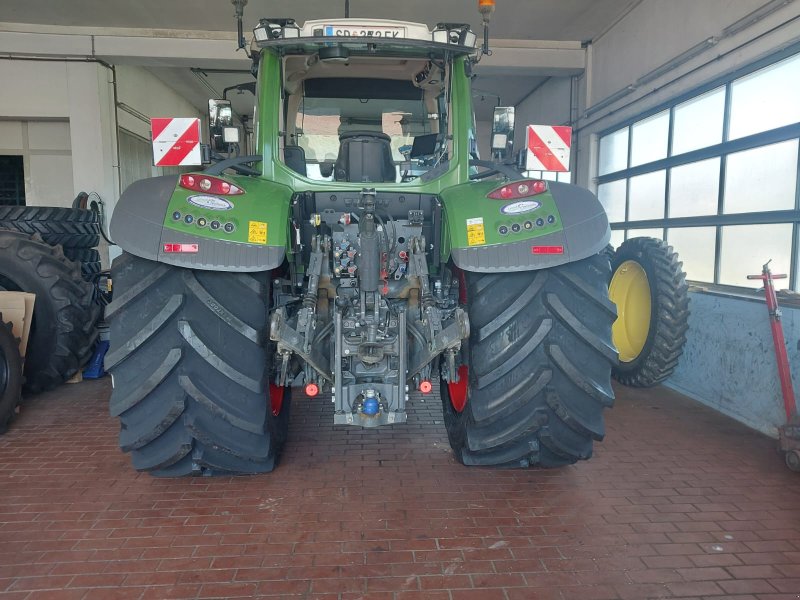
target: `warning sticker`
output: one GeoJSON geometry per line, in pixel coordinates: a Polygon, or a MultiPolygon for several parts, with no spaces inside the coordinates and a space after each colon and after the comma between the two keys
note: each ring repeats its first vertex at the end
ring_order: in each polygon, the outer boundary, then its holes
{"type": "Polygon", "coordinates": [[[251,243],[262,244],[266,245],[267,243],[268,224],[265,222],[249,221],[248,240],[251,243]]]}
{"type": "Polygon", "coordinates": [[[472,218],[466,220],[467,236],[468,246],[482,245],[486,243],[483,218],[472,218]]]}

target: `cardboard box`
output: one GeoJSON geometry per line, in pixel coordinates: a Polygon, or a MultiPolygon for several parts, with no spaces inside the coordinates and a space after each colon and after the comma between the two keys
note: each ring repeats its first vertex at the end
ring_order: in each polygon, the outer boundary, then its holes
{"type": "Polygon", "coordinates": [[[35,294],[23,292],[18,292],[0,291],[0,311],[4,322],[11,322],[13,334],[20,339],[20,353],[24,360],[26,353],[35,301],[35,294]]]}

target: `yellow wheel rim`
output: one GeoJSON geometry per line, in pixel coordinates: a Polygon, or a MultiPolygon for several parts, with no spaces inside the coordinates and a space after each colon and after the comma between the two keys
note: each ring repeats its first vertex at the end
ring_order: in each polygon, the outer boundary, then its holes
{"type": "Polygon", "coordinates": [[[609,288],[609,297],[617,306],[618,316],[612,328],[612,339],[619,352],[620,362],[630,362],[636,359],[642,351],[646,343],[650,327],[651,313],[651,296],[649,283],[646,273],[639,263],[630,260],[622,263],[614,273],[609,288]]]}

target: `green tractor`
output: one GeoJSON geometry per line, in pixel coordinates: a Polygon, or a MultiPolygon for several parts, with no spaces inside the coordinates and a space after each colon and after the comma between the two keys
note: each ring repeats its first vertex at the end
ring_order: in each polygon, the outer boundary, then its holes
{"type": "MultiPolygon", "coordinates": [[[[110,412],[121,420],[120,444],[137,469],[161,476],[271,472],[287,435],[292,387],[333,400],[335,424],[370,427],[405,423],[410,391],[433,394],[439,387],[448,437],[458,460],[466,465],[557,467],[591,457],[593,442],[604,437],[603,410],[613,404],[612,369],[620,368],[611,330],[618,312],[610,298],[609,222],[596,196],[579,186],[522,177],[512,164],[513,115],[507,110],[496,111],[492,162],[478,158],[471,86],[474,65],[487,46],[476,50],[476,36],[467,25],[442,23],[433,28],[408,22],[342,19],[297,23],[290,19],[261,19],[251,47],[256,84],[255,155],[228,157],[203,171],[143,180],[131,185],[119,199],[111,224],[111,235],[124,252],[113,263],[114,300],[105,313],[111,328],[111,349],[105,361],[114,378],[110,412]]],[[[645,274],[621,286],[617,299],[641,319],[645,274]]],[[[212,101],[212,143],[224,145],[226,104],[212,101]]],[[[649,352],[650,327],[630,345],[634,363],[649,352]]],[[[655,296],[646,316],[660,315],[655,296]]]]}

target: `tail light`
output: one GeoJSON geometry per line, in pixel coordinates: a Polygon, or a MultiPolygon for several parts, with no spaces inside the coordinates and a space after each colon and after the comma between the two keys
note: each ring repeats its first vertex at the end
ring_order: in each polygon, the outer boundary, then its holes
{"type": "Polygon", "coordinates": [[[238,195],[245,194],[243,190],[237,186],[217,177],[197,174],[184,174],[180,176],[179,185],[186,189],[212,194],[223,195],[238,195]]]}
{"type": "Polygon", "coordinates": [[[523,180],[510,183],[494,190],[487,195],[488,198],[500,200],[514,200],[538,195],[547,191],[548,187],[546,182],[542,180],[523,180]]]}

